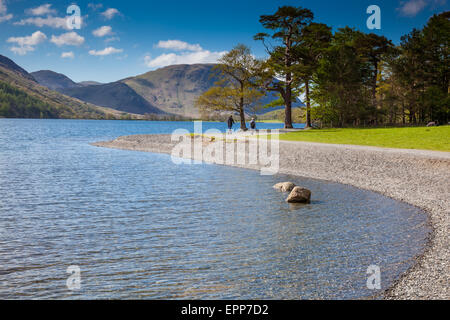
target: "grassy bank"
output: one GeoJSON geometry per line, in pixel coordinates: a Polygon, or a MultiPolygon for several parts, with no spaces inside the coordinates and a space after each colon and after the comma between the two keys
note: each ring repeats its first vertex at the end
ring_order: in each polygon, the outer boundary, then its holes
{"type": "Polygon", "coordinates": [[[258,120],[257,123],[284,123],[284,121],[278,120],[258,120]]]}
{"type": "Polygon", "coordinates": [[[361,129],[331,129],[313,130],[287,133],[279,135],[281,140],[314,142],[336,144],[344,144],[385,147],[390,148],[415,149],[442,151],[450,152],[450,126],[444,126],[440,127],[433,127],[429,128],[423,127],[391,128],[361,129]]]}

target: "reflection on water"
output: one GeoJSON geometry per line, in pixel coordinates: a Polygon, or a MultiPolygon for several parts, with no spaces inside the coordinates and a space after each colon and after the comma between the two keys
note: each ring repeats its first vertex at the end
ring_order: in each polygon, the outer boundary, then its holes
{"type": "MultiPolygon", "coordinates": [[[[367,266],[375,264],[381,267],[383,288],[412,264],[412,258],[423,249],[427,233],[426,216],[416,208],[373,193],[338,184],[285,176],[260,176],[257,171],[210,165],[178,166],[172,164],[168,155],[105,149],[92,147],[88,143],[128,134],[153,133],[169,133],[178,126],[191,129],[193,124],[111,121],[0,120],[0,298],[52,298],[75,299],[83,298],[210,299],[240,298],[253,299],[357,298],[374,294],[366,288],[367,266]],[[286,196],[272,189],[273,183],[288,180],[313,190],[313,202],[309,205],[293,206],[284,202],[286,196]],[[67,268],[72,265],[81,267],[81,290],[73,293],[66,288],[67,268]]],[[[206,124],[206,126],[222,128],[223,124],[206,124]]]]}

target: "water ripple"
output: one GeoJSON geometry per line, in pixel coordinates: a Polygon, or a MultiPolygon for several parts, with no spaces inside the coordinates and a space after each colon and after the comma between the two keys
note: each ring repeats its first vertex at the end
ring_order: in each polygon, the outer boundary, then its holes
{"type": "MultiPolygon", "coordinates": [[[[418,209],[373,193],[337,184],[286,176],[264,177],[253,171],[212,165],[176,166],[164,155],[95,148],[89,142],[111,139],[121,135],[149,133],[169,133],[177,127],[191,128],[191,124],[114,121],[0,120],[0,244],[0,298],[17,299],[132,299],[240,299],[360,298],[374,294],[365,287],[368,265],[377,264],[382,268],[382,287],[386,287],[412,264],[412,259],[423,249],[427,235],[426,216],[418,209]],[[309,205],[293,206],[284,202],[286,195],[274,191],[271,185],[288,179],[313,191],[313,202],[309,205]],[[67,266],[76,265],[81,269],[81,291],[72,292],[66,288],[67,266]]],[[[223,124],[206,124],[211,127],[223,124]]]]}

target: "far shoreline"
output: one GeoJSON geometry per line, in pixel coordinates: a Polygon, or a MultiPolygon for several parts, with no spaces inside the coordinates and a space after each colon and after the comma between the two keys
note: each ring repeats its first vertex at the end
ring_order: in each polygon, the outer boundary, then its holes
{"type": "MultiPolygon", "coordinates": [[[[449,287],[445,284],[450,283],[450,259],[448,250],[450,243],[448,236],[450,197],[450,156],[449,152],[356,146],[290,141],[280,141],[280,173],[340,183],[379,193],[396,200],[402,201],[424,210],[428,214],[431,231],[426,250],[417,257],[413,266],[391,285],[388,290],[381,294],[384,299],[450,299],[449,287]],[[311,166],[304,166],[306,162],[311,166]]],[[[170,140],[170,135],[137,135],[120,137],[112,141],[91,143],[93,146],[136,151],[170,154],[174,144],[170,140]]],[[[240,167],[259,170],[257,165],[238,165],[240,167]]]]}

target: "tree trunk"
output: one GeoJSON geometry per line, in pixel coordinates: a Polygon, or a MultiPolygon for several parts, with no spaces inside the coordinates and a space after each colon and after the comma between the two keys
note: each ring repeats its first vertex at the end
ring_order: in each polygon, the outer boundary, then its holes
{"type": "Polygon", "coordinates": [[[246,126],[245,115],[243,108],[240,108],[240,118],[241,126],[241,130],[246,131],[248,130],[246,126]]]}
{"type": "Polygon", "coordinates": [[[375,60],[373,63],[374,64],[375,72],[374,76],[372,82],[373,80],[372,89],[372,102],[374,107],[377,108],[376,93],[377,86],[378,70],[378,61],[375,60]]]}
{"type": "Polygon", "coordinates": [[[412,124],[416,124],[417,122],[417,120],[415,111],[410,111],[410,123],[412,124]]]}
{"type": "Polygon", "coordinates": [[[244,92],[244,86],[242,82],[241,84],[241,93],[242,95],[240,99],[240,106],[239,110],[240,114],[241,130],[246,131],[247,131],[246,123],[245,119],[244,106],[244,100],[243,96],[244,92]]]}
{"type": "MultiPolygon", "coordinates": [[[[292,76],[291,72],[287,72],[285,78],[286,82],[285,97],[284,96],[285,104],[285,128],[288,129],[293,128],[292,121],[292,86],[291,84],[292,76]]],[[[290,38],[289,36],[286,40],[285,59],[285,66],[287,70],[291,65],[290,49],[290,38]]]]}
{"type": "MultiPolygon", "coordinates": [[[[285,128],[288,129],[293,128],[292,121],[292,89],[290,84],[286,84],[286,90],[284,99],[285,101],[285,128]]],[[[289,72],[286,76],[286,82],[290,82],[291,78],[291,74],[289,72]]]]}
{"type": "Polygon", "coordinates": [[[292,104],[290,100],[288,100],[287,102],[286,100],[285,113],[285,127],[286,129],[290,129],[293,128],[292,121],[292,104]]]}
{"type": "Polygon", "coordinates": [[[403,101],[402,104],[402,124],[405,125],[406,125],[406,120],[405,105],[403,101]]]}
{"type": "Polygon", "coordinates": [[[311,112],[310,95],[309,84],[309,80],[306,80],[305,83],[306,104],[306,128],[310,128],[312,127],[311,120],[311,112]]]}

